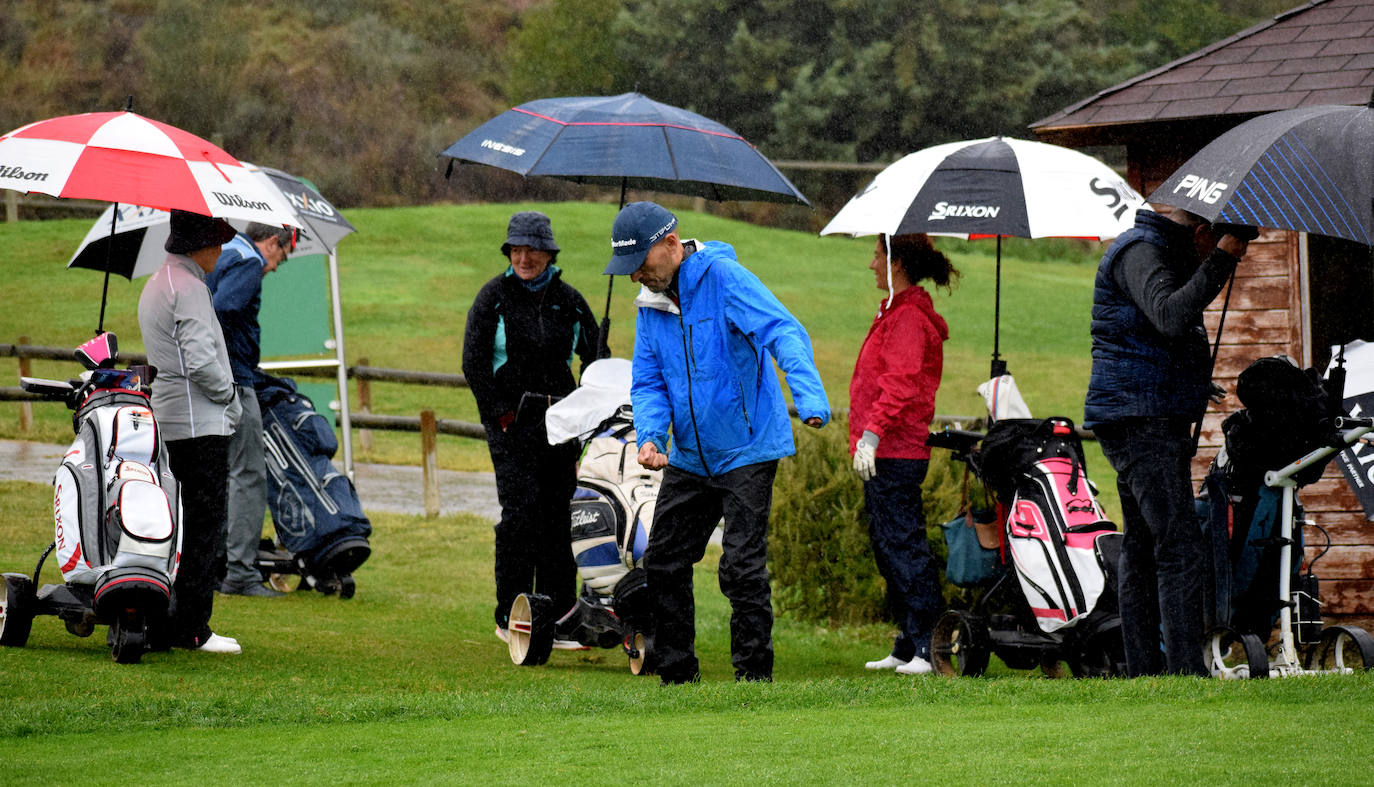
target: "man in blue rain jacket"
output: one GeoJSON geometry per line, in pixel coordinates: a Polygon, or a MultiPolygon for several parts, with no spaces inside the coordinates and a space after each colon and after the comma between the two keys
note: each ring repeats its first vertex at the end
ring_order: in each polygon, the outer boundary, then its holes
{"type": "Polygon", "coordinates": [[[642,466],[665,470],[644,561],[654,614],[653,652],[657,670],[666,685],[699,681],[699,665],[694,650],[695,637],[692,566],[702,558],[711,535],[723,516],[725,523],[718,583],[732,605],[731,644],[736,680],[767,681],[773,677],[772,614],[766,543],[773,480],[779,459],[794,453],[790,419],[771,359],[783,370],[802,421],[816,429],[828,422],[830,411],[806,331],[757,277],[740,264],[731,245],[680,239],[675,215],[653,202],[628,204],[615,219],[612,235],[612,258],[604,273],[626,275],[641,286],[633,366],[632,401],[642,466]]]}

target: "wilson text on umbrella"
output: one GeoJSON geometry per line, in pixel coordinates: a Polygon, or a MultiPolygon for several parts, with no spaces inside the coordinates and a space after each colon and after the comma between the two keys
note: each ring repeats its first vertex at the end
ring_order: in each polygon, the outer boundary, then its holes
{"type": "Polygon", "coordinates": [[[25,170],[21,167],[0,164],[0,177],[11,178],[16,180],[37,181],[46,181],[50,174],[46,172],[29,171],[25,170]]]}

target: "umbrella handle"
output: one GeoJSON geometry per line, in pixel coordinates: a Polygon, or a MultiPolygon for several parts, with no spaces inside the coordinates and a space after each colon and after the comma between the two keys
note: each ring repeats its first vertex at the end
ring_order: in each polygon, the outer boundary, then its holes
{"type": "MultiPolygon", "coordinates": [[[[1234,268],[1228,280],[1226,292],[1216,334],[1214,340],[1211,358],[1211,367],[1214,371],[1225,319],[1229,306],[1229,302],[1235,278],[1234,268]]],[[[1193,436],[1193,452],[1195,456],[1200,440],[1200,434],[1202,426],[1201,418],[1195,425],[1193,436]]]]}

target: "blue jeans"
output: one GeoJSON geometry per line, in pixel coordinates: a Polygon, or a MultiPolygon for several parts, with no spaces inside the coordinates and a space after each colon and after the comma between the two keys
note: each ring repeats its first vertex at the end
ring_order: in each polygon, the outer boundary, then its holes
{"type": "Polygon", "coordinates": [[[934,623],[943,610],[944,602],[926,534],[921,488],[928,469],[928,460],[878,458],[876,462],[877,474],[863,485],[869,524],[870,539],[878,569],[886,582],[888,608],[899,628],[891,653],[896,658],[909,662],[914,657],[929,658],[931,635],[934,623]]]}
{"type": "Polygon", "coordinates": [[[1200,524],[1194,508],[1190,461],[1195,451],[1189,424],[1165,419],[1141,418],[1101,425],[1095,430],[1106,457],[1116,471],[1124,522],[1124,534],[1119,565],[1119,604],[1128,673],[1133,676],[1167,673],[1207,676],[1202,652],[1203,628],[1203,584],[1206,579],[1206,553],[1200,524]]]}

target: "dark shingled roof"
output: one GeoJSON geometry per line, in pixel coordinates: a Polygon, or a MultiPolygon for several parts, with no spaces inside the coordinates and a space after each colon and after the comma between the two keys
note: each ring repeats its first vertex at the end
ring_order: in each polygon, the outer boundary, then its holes
{"type": "Polygon", "coordinates": [[[1090,137],[1113,126],[1171,121],[1218,115],[1250,115],[1309,105],[1335,104],[1362,105],[1368,103],[1374,90],[1374,0],[1317,0],[1289,11],[1175,61],[1113,87],[1030,125],[1041,136],[1078,133],[1090,137]]]}

